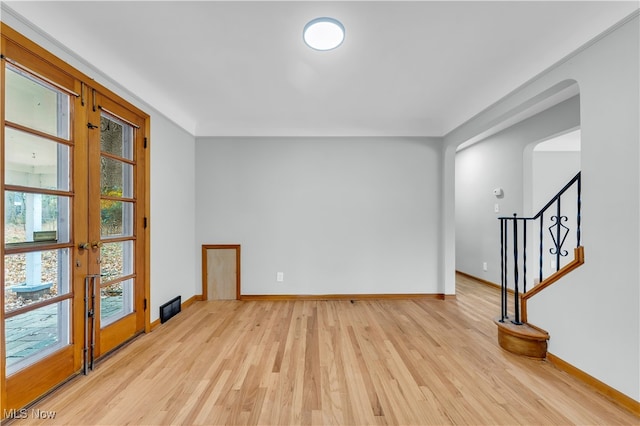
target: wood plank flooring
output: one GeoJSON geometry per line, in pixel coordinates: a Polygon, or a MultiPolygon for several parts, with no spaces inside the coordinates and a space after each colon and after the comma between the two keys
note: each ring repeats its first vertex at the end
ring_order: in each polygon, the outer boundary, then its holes
{"type": "Polygon", "coordinates": [[[80,424],[84,425],[161,424],[365,425],[518,424],[640,424],[640,419],[545,361],[517,357],[501,349],[497,343],[497,331],[492,319],[499,311],[499,291],[458,276],[458,299],[442,301],[433,299],[344,301],[198,302],[151,333],[142,336],[104,361],[88,377],[78,377],[32,407],[56,415],[54,420],[19,419],[13,424],[80,424]]]}

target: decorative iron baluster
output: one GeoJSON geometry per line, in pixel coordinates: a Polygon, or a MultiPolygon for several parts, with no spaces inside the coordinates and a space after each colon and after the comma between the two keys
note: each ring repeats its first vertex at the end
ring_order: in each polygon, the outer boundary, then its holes
{"type": "Polygon", "coordinates": [[[527,289],[527,219],[525,218],[523,222],[523,293],[526,293],[527,289]]]}
{"type": "MultiPolygon", "coordinates": [[[[562,250],[563,245],[569,232],[569,228],[561,223],[568,220],[567,216],[563,216],[559,214],[556,216],[552,216],[551,220],[555,222],[549,228],[552,238],[555,247],[550,248],[550,253],[556,257],[556,271],[560,270],[560,258],[568,255],[568,250],[562,250]],[[554,227],[556,232],[554,233],[554,227]]],[[[560,205],[560,202],[558,198],[558,205],[560,205]]]]}
{"type": "Polygon", "coordinates": [[[561,232],[560,227],[562,221],[561,216],[561,196],[559,196],[557,200],[557,214],[556,221],[557,225],[556,229],[557,237],[557,241],[555,242],[556,246],[556,270],[557,272],[560,268],[561,244],[559,244],[560,240],[560,236],[561,232]]]}
{"type": "Polygon", "coordinates": [[[581,242],[581,173],[578,173],[577,176],[577,247],[579,247],[581,242]]]}
{"type": "Polygon", "coordinates": [[[539,240],[540,238],[539,245],[539,282],[543,282],[543,262],[544,254],[543,256],[544,236],[543,230],[544,218],[544,213],[542,212],[540,213],[539,232],[539,240]]]}
{"type": "Polygon", "coordinates": [[[518,283],[519,279],[518,262],[518,228],[517,224],[516,213],[514,213],[513,227],[514,239],[514,304],[514,309],[515,319],[512,323],[519,325],[521,324],[520,320],[519,295],[519,290],[518,283]]]}

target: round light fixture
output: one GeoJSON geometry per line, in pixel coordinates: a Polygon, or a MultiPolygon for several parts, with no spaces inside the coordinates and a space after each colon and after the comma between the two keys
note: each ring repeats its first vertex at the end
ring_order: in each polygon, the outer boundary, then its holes
{"type": "Polygon", "coordinates": [[[323,51],[331,50],[340,46],[344,40],[345,36],[345,29],[341,22],[333,18],[325,17],[321,17],[312,20],[305,25],[303,32],[303,39],[306,44],[313,49],[323,51]]]}

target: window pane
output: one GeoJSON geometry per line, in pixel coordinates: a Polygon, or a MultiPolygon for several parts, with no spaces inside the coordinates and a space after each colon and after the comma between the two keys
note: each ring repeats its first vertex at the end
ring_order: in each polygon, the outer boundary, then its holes
{"type": "Polygon", "coordinates": [[[69,344],[69,329],[70,307],[69,301],[65,300],[27,312],[5,320],[6,346],[6,367],[9,374],[35,362],[63,346],[69,344]]]}
{"type": "Polygon", "coordinates": [[[101,119],[101,151],[109,153],[129,160],[133,160],[133,127],[113,117],[102,114],[101,119]]]}
{"type": "Polygon", "coordinates": [[[4,280],[5,312],[9,312],[56,296],[69,293],[69,249],[64,249],[33,252],[9,255],[5,255],[5,275],[4,280]]]}
{"type": "Polygon", "coordinates": [[[11,185],[17,185],[29,187],[50,189],[69,190],[69,147],[49,140],[7,127],[5,127],[5,183],[11,185]]]}
{"type": "Polygon", "coordinates": [[[109,200],[101,200],[101,237],[133,236],[132,228],[133,208],[133,203],[109,200]]]}
{"type": "Polygon", "coordinates": [[[7,64],[6,70],[5,97],[5,120],[58,137],[69,140],[69,112],[70,104],[68,95],[24,72],[7,64]]]}
{"type": "Polygon", "coordinates": [[[101,157],[101,194],[108,196],[133,198],[133,166],[123,162],[106,157],[101,157]]]}
{"type": "Polygon", "coordinates": [[[133,274],[133,258],[133,241],[125,241],[121,242],[107,243],[102,246],[100,255],[101,265],[101,270],[102,282],[111,281],[127,275],[133,274]]]}
{"type": "Polygon", "coordinates": [[[101,326],[103,327],[133,312],[133,279],[109,285],[101,288],[100,309],[101,326]]]}
{"type": "Polygon", "coordinates": [[[70,197],[7,191],[5,195],[5,244],[32,242],[55,242],[64,243],[69,241],[69,219],[70,197]]]}

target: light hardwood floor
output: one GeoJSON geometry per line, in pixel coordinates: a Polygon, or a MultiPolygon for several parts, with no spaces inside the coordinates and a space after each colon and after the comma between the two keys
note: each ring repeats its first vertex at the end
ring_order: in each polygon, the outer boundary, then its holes
{"type": "MultiPolygon", "coordinates": [[[[458,276],[458,299],[444,301],[432,299],[365,301],[320,301],[198,302],[151,333],[144,335],[101,363],[88,377],[78,377],[32,408],[56,412],[55,420],[41,420],[41,424],[119,425],[124,424],[269,424],[414,425],[449,424],[639,424],[640,419],[549,363],[510,355],[497,345],[497,329],[492,319],[499,311],[499,291],[458,276]]],[[[31,417],[13,424],[39,423],[31,417]]]]}

